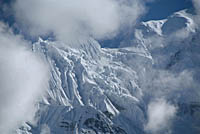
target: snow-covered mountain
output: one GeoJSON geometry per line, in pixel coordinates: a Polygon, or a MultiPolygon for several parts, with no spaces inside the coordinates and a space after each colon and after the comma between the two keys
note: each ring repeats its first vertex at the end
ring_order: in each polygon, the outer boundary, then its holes
{"type": "Polygon", "coordinates": [[[35,116],[37,120],[36,124],[25,123],[16,132],[20,134],[36,134],[40,133],[45,134],[51,133],[52,134],[139,134],[160,133],[165,134],[169,133],[176,134],[196,134],[200,133],[200,90],[198,84],[200,80],[199,70],[200,66],[200,33],[192,15],[191,15],[184,10],[176,13],[164,20],[160,20],[143,22],[136,27],[134,34],[128,45],[124,44],[119,48],[101,48],[97,40],[91,39],[84,43],[81,43],[74,47],[64,43],[56,41],[52,41],[39,39],[37,43],[33,44],[33,52],[40,54],[45,59],[49,66],[51,74],[51,78],[49,82],[49,88],[46,94],[38,104],[38,110],[35,116]],[[177,109],[167,128],[158,127],[163,128],[158,131],[152,131],[147,128],[150,119],[149,108],[149,104],[156,99],[164,98],[166,102],[177,109]]]}

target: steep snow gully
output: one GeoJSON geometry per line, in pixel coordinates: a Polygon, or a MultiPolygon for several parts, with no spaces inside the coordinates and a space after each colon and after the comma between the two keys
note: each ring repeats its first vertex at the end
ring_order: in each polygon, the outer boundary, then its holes
{"type": "Polygon", "coordinates": [[[45,40],[40,39],[37,43],[33,44],[33,52],[38,53],[46,60],[49,65],[51,76],[49,83],[49,88],[46,94],[38,105],[38,110],[35,116],[37,120],[36,124],[26,123],[16,131],[19,134],[36,134],[40,133],[45,134],[105,134],[175,134],[200,134],[200,92],[199,85],[200,77],[199,73],[200,63],[200,46],[199,41],[200,37],[200,33],[191,15],[185,11],[181,11],[176,13],[164,20],[142,22],[134,31],[133,39],[128,47],[112,48],[101,48],[97,40],[91,39],[86,42],[75,47],[71,47],[61,42],[45,40]]]}

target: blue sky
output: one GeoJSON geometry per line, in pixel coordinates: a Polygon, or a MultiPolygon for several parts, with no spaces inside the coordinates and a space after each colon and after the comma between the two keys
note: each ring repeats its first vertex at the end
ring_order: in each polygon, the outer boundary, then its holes
{"type": "Polygon", "coordinates": [[[178,11],[183,10],[181,9],[191,8],[192,6],[192,0],[155,0],[155,2],[149,3],[148,2],[147,6],[149,9],[147,14],[143,19],[144,21],[151,20],[156,20],[163,19],[175,12],[178,11]]]}

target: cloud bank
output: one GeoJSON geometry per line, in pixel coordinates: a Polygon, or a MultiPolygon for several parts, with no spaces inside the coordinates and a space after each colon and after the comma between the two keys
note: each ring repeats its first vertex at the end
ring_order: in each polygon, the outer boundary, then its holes
{"type": "Polygon", "coordinates": [[[47,87],[48,83],[48,67],[44,63],[38,56],[31,52],[31,50],[28,46],[28,42],[24,41],[20,36],[13,35],[9,28],[2,23],[0,23],[0,77],[1,75],[0,84],[0,133],[7,134],[11,133],[25,121],[31,121],[34,115],[35,110],[35,103],[44,92],[47,87]]]}
{"type": "Polygon", "coordinates": [[[79,40],[85,40],[90,37],[97,39],[101,39],[110,38],[116,35],[119,31],[125,27],[131,26],[135,24],[139,16],[144,13],[144,7],[142,3],[138,0],[84,0],[58,0],[17,0],[14,6],[16,19],[21,28],[27,32],[34,36],[43,35],[47,34],[51,32],[55,35],[58,40],[69,42],[73,42],[79,40]]]}

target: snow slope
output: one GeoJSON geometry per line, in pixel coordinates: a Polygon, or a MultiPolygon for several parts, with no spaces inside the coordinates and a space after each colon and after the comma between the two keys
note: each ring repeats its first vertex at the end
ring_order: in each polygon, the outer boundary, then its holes
{"type": "Polygon", "coordinates": [[[163,134],[170,132],[173,134],[195,134],[199,133],[200,113],[199,87],[198,83],[200,79],[199,71],[200,63],[200,46],[199,41],[200,35],[191,15],[185,11],[181,11],[176,13],[164,20],[143,22],[135,28],[132,44],[127,47],[116,48],[112,49],[106,48],[101,48],[99,43],[93,39],[91,39],[84,43],[80,43],[75,47],[59,42],[39,39],[39,41],[33,45],[33,52],[40,54],[47,62],[51,71],[50,87],[46,95],[38,104],[38,111],[36,114],[37,124],[25,123],[17,131],[18,134],[36,134],[41,133],[62,134],[142,134],[152,133],[145,130],[145,126],[148,121],[148,115],[147,110],[149,102],[155,98],[164,98],[178,108],[171,128],[162,130],[163,134]]]}

